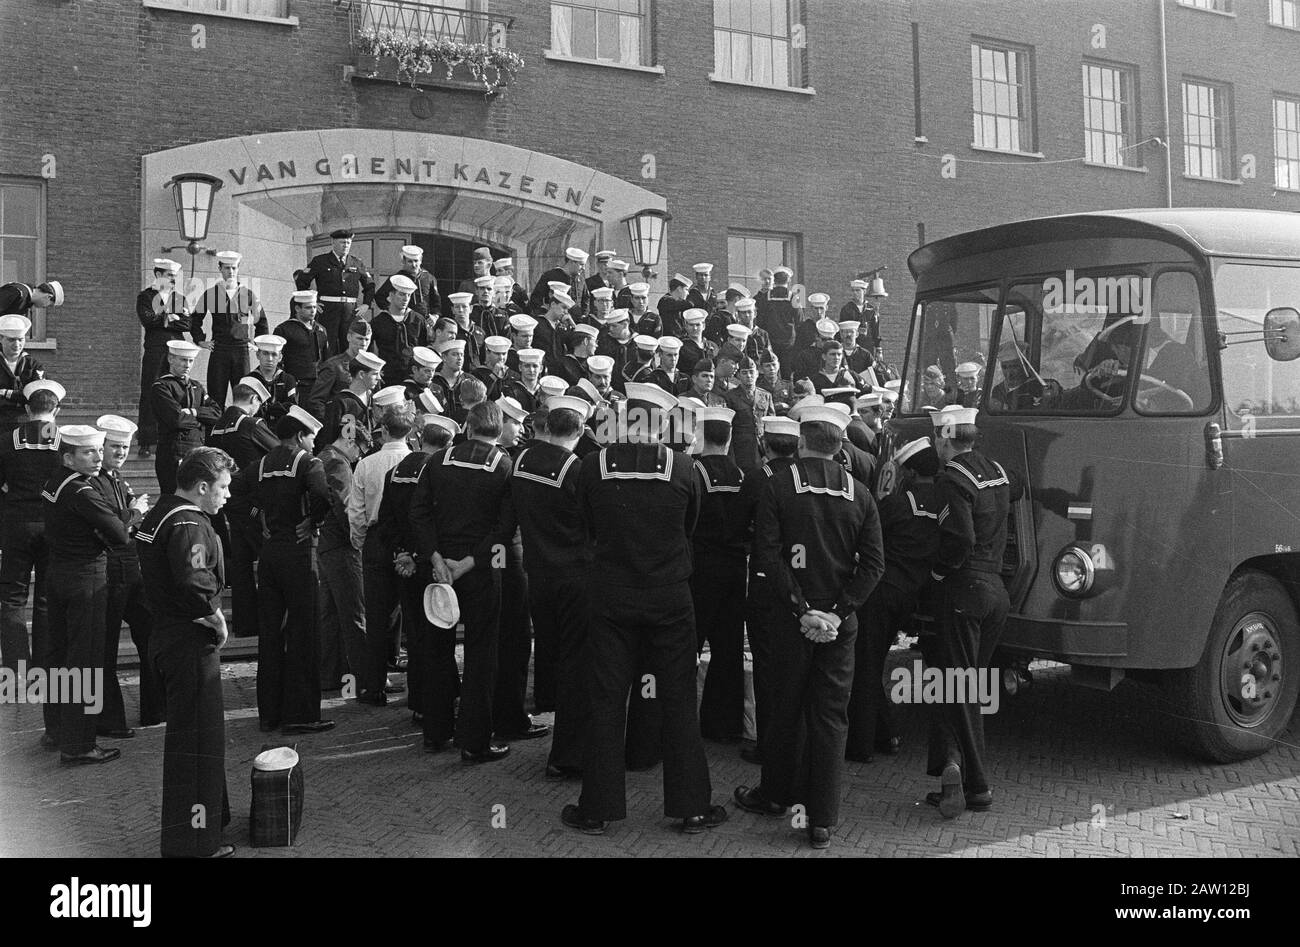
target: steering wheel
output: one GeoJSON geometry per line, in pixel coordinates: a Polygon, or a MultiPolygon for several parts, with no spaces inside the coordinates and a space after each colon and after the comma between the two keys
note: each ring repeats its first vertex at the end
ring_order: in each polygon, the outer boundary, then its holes
{"type": "Polygon", "coordinates": [[[1123,373],[1110,376],[1104,380],[1106,384],[1117,380],[1121,383],[1120,394],[1110,394],[1099,386],[1098,382],[1099,368],[1095,367],[1085,372],[1081,380],[1081,385],[1091,394],[1105,403],[1112,406],[1118,404],[1122,396],[1122,384],[1125,377],[1123,373]]]}
{"type": "Polygon", "coordinates": [[[1178,401],[1180,406],[1175,410],[1186,411],[1192,411],[1196,407],[1193,399],[1185,392],[1161,380],[1142,373],[1139,377],[1139,382],[1147,385],[1156,390],[1139,390],[1135,397],[1135,402],[1140,409],[1149,411],[1151,398],[1164,394],[1168,394],[1178,401]]]}

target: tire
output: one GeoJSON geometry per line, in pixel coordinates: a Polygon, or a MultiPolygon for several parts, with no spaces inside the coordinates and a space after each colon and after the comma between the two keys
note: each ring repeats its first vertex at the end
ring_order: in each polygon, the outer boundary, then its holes
{"type": "Polygon", "coordinates": [[[1220,599],[1202,656],[1196,667],[1170,672],[1166,678],[1167,693],[1181,718],[1182,740],[1194,754],[1222,763],[1258,756],[1273,747],[1276,738],[1289,724],[1300,688],[1300,621],[1294,603],[1278,580],[1259,571],[1244,571],[1231,578],[1220,599]]]}

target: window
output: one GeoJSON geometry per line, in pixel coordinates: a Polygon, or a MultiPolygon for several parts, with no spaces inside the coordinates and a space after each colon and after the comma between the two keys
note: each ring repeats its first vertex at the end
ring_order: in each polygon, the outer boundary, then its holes
{"type": "Polygon", "coordinates": [[[714,0],[714,28],[715,66],[713,78],[776,87],[805,87],[801,51],[791,39],[796,31],[793,0],[714,0]]]}
{"type": "Polygon", "coordinates": [[[1211,179],[1225,179],[1233,160],[1230,148],[1231,132],[1229,121],[1230,106],[1228,86],[1194,80],[1183,80],[1182,87],[1184,130],[1185,173],[1189,176],[1211,179]]]}
{"type": "Polygon", "coordinates": [[[1278,96],[1273,99],[1274,124],[1275,186],[1280,189],[1300,190],[1300,99],[1278,96]]]}
{"type": "Polygon", "coordinates": [[[1093,163],[1127,167],[1135,166],[1137,155],[1132,146],[1135,140],[1135,121],[1133,112],[1134,94],[1134,71],[1130,68],[1098,63],[1084,62],[1083,67],[1083,91],[1084,97],[1085,159],[1093,163]]]}
{"type": "Polygon", "coordinates": [[[753,234],[732,232],[728,237],[728,283],[735,283],[745,286],[752,294],[760,288],[758,274],[761,269],[772,270],[779,266],[786,266],[797,273],[795,254],[796,239],[792,236],[777,234],[753,234]]]}
{"type": "Polygon", "coordinates": [[[1143,368],[1138,378],[1134,403],[1139,414],[1168,415],[1200,414],[1209,407],[1211,399],[1210,380],[1200,297],[1195,277],[1189,272],[1166,272],[1157,277],[1152,317],[1146,326],[1143,368]]]}
{"type": "Polygon", "coordinates": [[[1279,363],[1269,357],[1261,340],[1264,316],[1272,308],[1300,306],[1300,270],[1294,266],[1271,266],[1223,262],[1216,268],[1215,279],[1218,330],[1223,333],[1252,333],[1248,335],[1225,336],[1231,343],[1219,353],[1229,429],[1239,430],[1249,425],[1265,430],[1269,428],[1294,428],[1300,415],[1300,360],[1279,363]]]}
{"type": "Polygon", "coordinates": [[[1222,13],[1226,13],[1230,12],[1228,4],[1229,0],[1177,0],[1178,4],[1184,6],[1195,9],[1205,10],[1222,13]]]}
{"type": "Polygon", "coordinates": [[[971,45],[973,97],[973,146],[1005,151],[1030,152],[1034,151],[1031,90],[1032,72],[1031,53],[1027,49],[976,42],[971,45]]]}
{"type": "Polygon", "coordinates": [[[1300,29],[1300,18],[1298,14],[1300,10],[1300,0],[1270,0],[1269,22],[1274,25],[1294,29],[1300,29]]]}
{"type": "Polygon", "coordinates": [[[418,39],[467,43],[489,43],[495,47],[503,45],[504,35],[493,29],[493,22],[486,14],[486,0],[383,0],[361,0],[360,17],[361,30],[392,31],[401,39],[418,39]]]}
{"type": "MultiPolygon", "coordinates": [[[[45,279],[44,262],[44,192],[42,184],[23,180],[0,178],[0,283],[21,282],[33,287],[45,279]]],[[[38,341],[45,339],[45,309],[34,308],[28,313],[33,322],[32,339],[38,341]]]]}
{"type": "Polygon", "coordinates": [[[200,13],[227,15],[234,17],[256,17],[278,19],[289,19],[289,0],[146,0],[145,6],[193,11],[200,13]]]}
{"type": "Polygon", "coordinates": [[[915,348],[908,361],[909,373],[901,398],[901,412],[908,414],[916,414],[962,400],[962,394],[957,390],[956,365],[969,361],[983,366],[997,308],[998,290],[994,285],[942,295],[919,302],[914,335],[915,348]]]}
{"type": "Polygon", "coordinates": [[[627,65],[645,65],[649,57],[645,49],[649,34],[646,24],[645,0],[567,0],[551,3],[551,53],[561,56],[627,65]]]}

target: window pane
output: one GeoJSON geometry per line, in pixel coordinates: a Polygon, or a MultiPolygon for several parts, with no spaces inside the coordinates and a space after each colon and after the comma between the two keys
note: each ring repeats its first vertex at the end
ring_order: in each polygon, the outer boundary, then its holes
{"type": "Polygon", "coordinates": [[[618,60],[618,15],[606,12],[599,12],[597,16],[597,54],[598,58],[609,60],[618,60]]]}
{"type": "Polygon", "coordinates": [[[5,185],[1,189],[3,196],[3,205],[0,211],[0,233],[36,237],[39,221],[39,187],[16,185],[5,185]]]}
{"type": "Polygon", "coordinates": [[[731,78],[746,81],[751,80],[750,57],[750,45],[746,36],[737,35],[733,37],[731,48],[731,78]]]}
{"type": "Polygon", "coordinates": [[[37,272],[36,259],[37,241],[33,238],[6,237],[0,240],[0,283],[19,281],[30,284],[36,282],[37,272]]]}
{"type": "Polygon", "coordinates": [[[721,30],[715,30],[714,36],[715,42],[714,62],[717,74],[724,78],[732,78],[730,49],[731,33],[721,30]]]}
{"type": "Polygon", "coordinates": [[[714,16],[715,28],[724,29],[729,28],[730,24],[730,0],[714,0],[714,16]]]}
{"type": "Polygon", "coordinates": [[[573,13],[573,55],[577,57],[592,59],[596,58],[596,15],[594,10],[574,8],[573,13]]]}
{"type": "Polygon", "coordinates": [[[773,31],[773,35],[784,37],[788,35],[792,12],[789,5],[789,0],[771,0],[771,14],[773,31]]]}
{"type": "Polygon", "coordinates": [[[772,41],[766,37],[753,36],[751,45],[752,49],[753,81],[762,84],[772,84],[772,41]]]}
{"type": "Polygon", "coordinates": [[[751,29],[751,5],[754,0],[732,0],[731,7],[731,29],[736,30],[742,30],[747,31],[751,29]]]}
{"type": "Polygon", "coordinates": [[[753,0],[752,12],[750,29],[754,32],[770,35],[772,31],[772,12],[769,0],[753,0]]]}
{"type": "Polygon", "coordinates": [[[790,73],[790,52],[788,42],[781,40],[772,40],[772,75],[771,84],[778,86],[788,86],[792,85],[790,73]]]}

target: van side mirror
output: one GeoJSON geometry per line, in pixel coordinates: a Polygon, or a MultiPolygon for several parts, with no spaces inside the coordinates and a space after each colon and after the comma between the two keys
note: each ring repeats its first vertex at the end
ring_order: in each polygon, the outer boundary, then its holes
{"type": "Polygon", "coordinates": [[[1300,311],[1291,307],[1280,307],[1269,310],[1264,317],[1263,330],[1264,344],[1268,356],[1275,361],[1286,362],[1300,357],[1300,311]]]}

